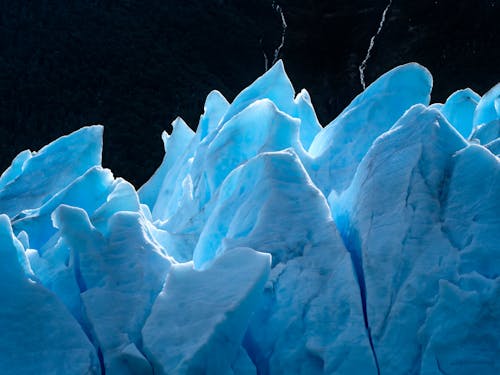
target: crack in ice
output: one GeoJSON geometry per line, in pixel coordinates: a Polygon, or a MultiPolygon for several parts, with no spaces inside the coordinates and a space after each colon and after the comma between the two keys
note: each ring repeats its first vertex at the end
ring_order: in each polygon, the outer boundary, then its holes
{"type": "Polygon", "coordinates": [[[385,23],[386,15],[392,4],[393,0],[389,0],[389,2],[384,10],[377,30],[370,40],[370,43],[365,57],[361,64],[358,67],[360,75],[360,79],[363,90],[366,89],[365,79],[364,72],[366,68],[368,60],[371,56],[371,52],[374,46],[375,42],[375,38],[379,35],[382,30],[384,23],[385,23]]]}

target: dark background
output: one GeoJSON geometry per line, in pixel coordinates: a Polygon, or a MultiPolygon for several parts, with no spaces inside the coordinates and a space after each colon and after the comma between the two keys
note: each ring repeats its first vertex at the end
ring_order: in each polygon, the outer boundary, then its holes
{"type": "MultiPolygon", "coordinates": [[[[178,114],[192,127],[196,128],[206,95],[213,89],[219,89],[230,101],[243,88],[264,72],[264,51],[270,59],[281,38],[281,18],[270,0],[152,0],[146,1],[82,0],[0,1],[0,171],[4,170],[19,151],[28,148],[36,150],[52,140],[85,125],[97,123],[105,125],[104,165],[139,187],[154,171],[163,156],[160,134],[178,114]]],[[[434,77],[433,101],[442,101],[455,90],[469,86],[481,95],[500,80],[500,5],[495,1],[394,0],[381,33],[377,39],[366,70],[367,83],[394,66],[415,60],[430,69],[434,77]]],[[[366,53],[370,38],[377,30],[381,15],[388,1],[364,0],[279,0],[288,25],[285,44],[280,56],[296,89],[308,88],[322,125],[327,125],[361,90],[358,68],[366,53]]]]}

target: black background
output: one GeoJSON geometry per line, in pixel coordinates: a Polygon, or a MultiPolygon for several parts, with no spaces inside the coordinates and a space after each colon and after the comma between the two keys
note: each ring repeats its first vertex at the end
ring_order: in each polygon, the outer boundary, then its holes
{"type": "MultiPolygon", "coordinates": [[[[105,125],[104,165],[139,187],[154,171],[163,156],[160,134],[178,114],[195,129],[207,94],[211,89],[219,89],[230,101],[243,88],[264,72],[264,52],[270,60],[281,39],[281,18],[270,0],[96,1],[82,0],[0,1],[0,171],[4,170],[19,151],[28,148],[36,150],[52,140],[82,126],[97,123],[105,125]]],[[[394,66],[415,60],[430,69],[434,77],[433,101],[442,101],[455,90],[469,86],[481,95],[500,80],[500,5],[491,0],[461,1],[394,0],[381,33],[378,37],[366,70],[367,84],[394,66]]],[[[358,67],[365,56],[370,39],[377,30],[381,15],[388,1],[350,0],[279,0],[287,23],[285,46],[279,54],[297,91],[304,87],[308,89],[320,120],[326,126],[361,90],[358,67]]]]}

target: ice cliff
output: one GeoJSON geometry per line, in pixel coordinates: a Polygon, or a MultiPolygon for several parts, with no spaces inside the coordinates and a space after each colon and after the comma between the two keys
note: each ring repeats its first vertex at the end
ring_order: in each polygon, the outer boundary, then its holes
{"type": "Polygon", "coordinates": [[[229,103],[217,90],[209,94],[196,133],[180,118],[174,121],[172,134],[162,134],[166,154],[156,173],[139,190],[101,166],[102,126],[85,127],[35,152],[21,151],[0,179],[0,374],[499,374],[500,369],[500,84],[481,97],[470,89],[454,92],[445,103],[429,104],[433,78],[425,68],[413,63],[394,68],[370,85],[339,116],[323,128],[317,120],[309,95],[304,89],[297,95],[285,72],[280,61],[229,103]]]}

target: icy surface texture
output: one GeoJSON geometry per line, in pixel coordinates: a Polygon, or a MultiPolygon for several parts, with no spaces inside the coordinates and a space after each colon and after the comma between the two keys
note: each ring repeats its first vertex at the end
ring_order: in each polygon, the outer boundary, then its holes
{"type": "Polygon", "coordinates": [[[101,164],[103,126],[92,126],[83,128],[78,131],[59,139],[35,153],[24,151],[17,156],[10,167],[0,178],[0,212],[8,215],[12,218],[25,209],[36,209],[90,168],[101,164]]]}
{"type": "Polygon", "coordinates": [[[156,374],[181,373],[198,373],[223,374],[232,372],[232,365],[237,359],[242,340],[255,305],[259,305],[262,295],[262,290],[268,278],[271,261],[271,256],[246,248],[238,248],[218,258],[209,269],[202,271],[194,270],[192,262],[174,265],[142,331],[145,351],[153,362],[156,374]]]}
{"type": "Polygon", "coordinates": [[[14,236],[7,215],[0,215],[0,251],[1,257],[0,270],[1,274],[0,285],[2,292],[0,299],[0,366],[2,374],[47,374],[51,373],[98,374],[100,370],[97,352],[77,322],[71,315],[58,297],[36,281],[27,261],[24,247],[14,236]]]}
{"type": "Polygon", "coordinates": [[[480,374],[500,374],[500,127],[500,85],[481,96],[468,88],[453,93],[444,104],[429,104],[433,80],[426,69],[415,63],[399,66],[377,79],[325,128],[320,127],[308,91],[295,91],[280,61],[230,102],[216,90],[207,97],[196,133],[179,117],[173,123],[173,134],[162,133],[166,155],[156,173],[139,190],[101,166],[102,126],[87,127],[59,139],[37,152],[22,151],[0,178],[0,373],[5,374],[480,374]]]}
{"type": "Polygon", "coordinates": [[[351,102],[349,106],[334,120],[323,129],[315,138],[309,150],[314,160],[311,170],[311,176],[323,193],[328,194],[333,190],[339,193],[347,188],[350,183],[358,165],[370,148],[376,138],[389,129],[413,104],[429,104],[432,82],[432,78],[429,72],[420,65],[413,63],[395,68],[382,76],[351,102]]]}

